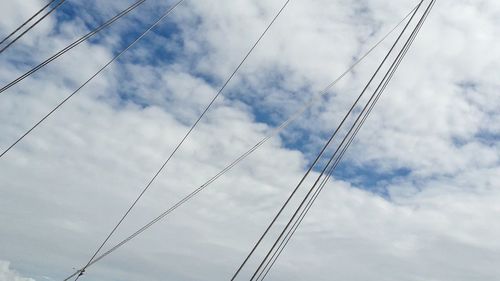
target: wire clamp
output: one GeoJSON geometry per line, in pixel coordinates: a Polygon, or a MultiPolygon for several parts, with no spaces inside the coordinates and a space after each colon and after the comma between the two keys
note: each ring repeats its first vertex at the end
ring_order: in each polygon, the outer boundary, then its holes
{"type": "Polygon", "coordinates": [[[83,276],[85,273],[85,268],[81,269],[79,271],[78,277],[83,276]]]}

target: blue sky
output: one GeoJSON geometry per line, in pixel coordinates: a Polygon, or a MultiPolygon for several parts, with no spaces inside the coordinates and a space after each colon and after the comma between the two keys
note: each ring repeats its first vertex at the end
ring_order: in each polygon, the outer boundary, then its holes
{"type": "MultiPolygon", "coordinates": [[[[500,5],[486,1],[449,1],[439,1],[397,74],[294,239],[269,276],[277,280],[331,280],[332,276],[353,280],[496,280],[500,252],[498,219],[500,198],[498,176],[500,170],[498,73],[500,57],[497,39],[500,5]]],[[[0,280],[59,280],[81,264],[173,148],[274,15],[283,1],[223,1],[218,3],[186,1],[173,14],[0,161],[0,242],[0,280]]],[[[293,0],[216,103],[111,242],[117,242],[195,188],[265,136],[344,71],[416,4],[412,1],[305,1],[293,0]]],[[[89,271],[86,280],[217,280],[228,278],[294,186],[366,82],[391,43],[394,35],[289,127],[182,208],[89,271]]],[[[0,147],[5,147],[154,21],[171,2],[148,0],[144,5],[97,36],[9,90],[0,99],[0,147]]],[[[61,9],[0,57],[0,81],[9,81],[130,3],[69,0],[61,9]]],[[[0,34],[5,34],[43,4],[40,0],[7,3],[0,13],[0,34]]]]}

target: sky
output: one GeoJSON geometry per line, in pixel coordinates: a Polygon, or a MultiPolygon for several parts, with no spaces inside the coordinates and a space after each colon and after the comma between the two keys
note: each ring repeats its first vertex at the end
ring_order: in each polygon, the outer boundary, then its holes
{"type": "MultiPolygon", "coordinates": [[[[407,56],[334,175],[267,278],[271,280],[321,280],[436,281],[497,280],[500,275],[500,143],[500,79],[500,2],[481,0],[438,0],[407,56]]],[[[277,0],[186,0],[165,20],[0,160],[0,281],[61,280],[82,266],[189,128],[285,1],[277,0]]],[[[120,241],[200,185],[274,129],[343,72],[409,12],[418,1],[360,0],[292,0],[213,106],[111,240],[108,247],[120,241]]],[[[265,145],[182,207],[91,268],[81,280],[228,280],[295,186],[396,38],[392,36],[283,132],[269,140],[265,145]]],[[[160,16],[174,1],[149,0],[114,25],[0,95],[0,146],[3,150],[160,16]]],[[[69,1],[0,56],[0,85],[7,83],[129,5],[133,1],[69,1]]],[[[46,3],[42,0],[4,1],[0,10],[0,36],[4,36],[46,3]]],[[[270,243],[267,239],[238,280],[246,280],[270,243]]]]}

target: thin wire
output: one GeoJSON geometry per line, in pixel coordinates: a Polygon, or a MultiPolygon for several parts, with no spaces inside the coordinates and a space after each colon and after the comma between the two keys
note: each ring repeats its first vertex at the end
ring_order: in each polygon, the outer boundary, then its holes
{"type": "Polygon", "coordinates": [[[0,45],[2,44],[11,37],[22,28],[37,16],[54,2],[57,0],[52,0],[49,2],[43,7],[18,27],[3,39],[0,41],[0,45]]]}
{"type": "Polygon", "coordinates": [[[22,33],[12,40],[4,47],[0,49],[0,53],[4,52],[7,49],[14,43],[20,39],[22,37],[29,31],[44,19],[61,6],[66,0],[61,0],[59,3],[52,8],[40,18],[36,21],[24,31],[22,33]]]}
{"type": "MultiPolygon", "coordinates": [[[[290,195],[289,196],[273,219],[264,232],[260,237],[233,276],[232,275],[231,281],[235,279],[262,241],[276,221],[298,190],[302,184],[326,150],[343,125],[362,97],[366,91],[368,87],[374,79],[376,75],[380,70],[383,64],[389,56],[389,54],[387,54],[382,61],[383,62],[379,65],[366,86],[362,91],[348,111],[325,145],[321,150],[318,155],[290,195]]],[[[395,42],[391,47],[391,52],[395,47],[396,43],[399,42],[402,35],[408,26],[408,22],[402,31],[397,38],[395,42]]],[[[413,13],[411,18],[413,18],[418,7],[413,13]]],[[[252,275],[252,280],[254,277],[252,275]]]]}
{"type": "MultiPolygon", "coordinates": [[[[402,20],[363,55],[345,71],[316,96],[312,99],[288,119],[279,126],[272,130],[269,135],[263,138],[250,149],[241,155],[218,173],[192,192],[179,201],[173,206],[156,218],[127,238],[94,260],[89,266],[95,263],[116,250],[157,222],[159,221],[176,209],[192,198],[209,185],[217,180],[221,176],[226,173],[261,146],[268,140],[282,131],[305,111],[309,107],[322,96],[327,94],[327,92],[332,87],[362,61],[394,31],[411,13],[411,12],[402,20]]],[[[75,276],[81,272],[77,271],[72,275],[70,275],[67,280],[75,276]]]]}
{"type": "MultiPolygon", "coordinates": [[[[300,219],[296,222],[292,228],[293,230],[289,236],[286,239],[285,245],[280,249],[278,254],[276,258],[272,262],[271,266],[269,267],[261,280],[264,280],[268,273],[270,269],[274,264],[282,252],[297,229],[299,224],[300,224],[319,194],[322,190],[348,148],[359,131],[359,130],[366,120],[366,119],[370,113],[380,97],[382,92],[384,91],[388,83],[391,79],[395,71],[394,69],[391,74],[378,94],[374,102],[370,106],[368,111],[363,118],[361,122],[357,127],[355,131],[351,136],[348,143],[343,149],[340,155],[335,162],[335,164],[331,167],[327,177],[325,177],[318,190],[316,190],[313,196],[308,205],[301,215],[300,219]]],[[[405,51],[403,55],[399,60],[396,66],[396,70],[409,47],[409,44],[405,51]]],[[[416,35],[410,40],[413,42],[416,35]]],[[[420,29],[421,25],[417,28],[420,29]]]]}
{"type": "Polygon", "coordinates": [[[250,55],[260,42],[291,0],[286,0],[277,13],[246,54],[231,74],[226,80],[222,86],[187,132],[168,157],[143,189],[139,195],[134,201],[128,209],[92,256],[86,266],[81,269],[82,274],[96,256],[125,219],[152,184],[186,140],[220,95],[250,55]]]}
{"type": "Polygon", "coordinates": [[[181,3],[186,0],[180,0],[170,8],[156,21],[145,31],[125,48],[116,55],[102,67],[80,86],[68,96],[64,99],[55,107],[50,111],[34,125],[6,149],[0,154],[0,158],[4,156],[8,152],[23,139],[57,110],[97,76],[105,69],[120,57],[128,50],[140,40],[148,33],[166,17],[181,3]]]}
{"type": "Polygon", "coordinates": [[[59,57],[80,44],[84,42],[99,32],[112,24],[116,21],[124,16],[137,7],[145,2],[147,0],[139,0],[134,3],[105,22],[96,28],[73,42],[39,64],[28,71],[7,84],[0,89],[0,93],[2,93],[26,78],[39,70],[59,57]]]}
{"type": "Polygon", "coordinates": [[[316,190],[303,211],[302,212],[298,219],[290,229],[278,248],[259,275],[266,271],[261,280],[264,280],[272,267],[290,240],[302,221],[316,199],[328,181],[336,167],[340,162],[345,153],[369,115],[390,81],[417,35],[434,4],[434,0],[432,1],[403,48],[388,72],[382,80],[374,93],[375,99],[372,101],[373,96],[362,111],[365,111],[366,107],[370,104],[369,108],[363,116],[360,122],[358,122],[359,118],[364,113],[362,112],[347,134],[337,150],[334,154],[331,159],[338,156],[334,163],[330,168],[320,185],[316,190]],[[342,149],[341,153],[337,156],[338,150],[343,144],[347,138],[348,136],[349,139],[342,149]],[[354,133],[351,133],[355,125],[356,127],[354,133]],[[267,265],[271,262],[270,266],[267,265]]]}

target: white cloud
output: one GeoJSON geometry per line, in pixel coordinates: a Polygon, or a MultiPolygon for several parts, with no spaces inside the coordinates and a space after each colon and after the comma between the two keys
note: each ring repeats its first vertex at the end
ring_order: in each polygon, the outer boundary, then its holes
{"type": "Polygon", "coordinates": [[[0,260],[0,280],[5,281],[35,281],[34,279],[30,278],[21,277],[18,273],[10,268],[10,262],[0,260]]]}
{"type": "MultiPolygon", "coordinates": [[[[498,176],[500,172],[498,72],[498,4],[490,1],[444,1],[439,1],[411,51],[345,159],[346,170],[365,169],[370,173],[331,181],[270,275],[275,280],[368,280],[497,280],[500,252],[498,219],[500,198],[498,176]],[[359,181],[378,173],[390,173],[381,180],[359,181]],[[369,191],[373,188],[387,189],[387,199],[369,191]],[[409,174],[397,174],[403,167],[409,174]]],[[[170,20],[178,30],[171,42],[158,34],[139,45],[0,160],[0,253],[16,270],[42,281],[45,275],[58,281],[82,265],[180,138],[283,1],[222,1],[216,4],[195,0],[186,2],[170,20]],[[156,61],[150,52],[153,44],[176,56],[156,61]]],[[[131,215],[112,242],[117,242],[199,185],[265,135],[273,127],[260,114],[274,116],[273,125],[294,111],[317,90],[328,84],[414,5],[413,1],[293,1],[229,87],[131,215]]],[[[303,173],[309,156],[318,149],[383,55],[385,49],[380,49],[334,89],[333,93],[279,137],[270,142],[179,210],[88,271],[86,280],[227,280],[303,173]],[[293,136],[305,142],[297,147],[286,146],[293,136]]],[[[155,0],[108,31],[114,36],[83,44],[60,60],[0,96],[0,147],[5,147],[112,56],[120,40],[127,41],[129,28],[148,22],[167,4],[155,0]]],[[[111,15],[123,5],[99,1],[74,1],[81,13],[55,32],[55,17],[0,57],[0,81],[8,81],[85,30],[84,22],[111,15]]],[[[9,1],[0,12],[2,35],[36,9],[42,2],[9,1]]],[[[0,269],[10,275],[9,264],[2,262],[0,269]]]]}

